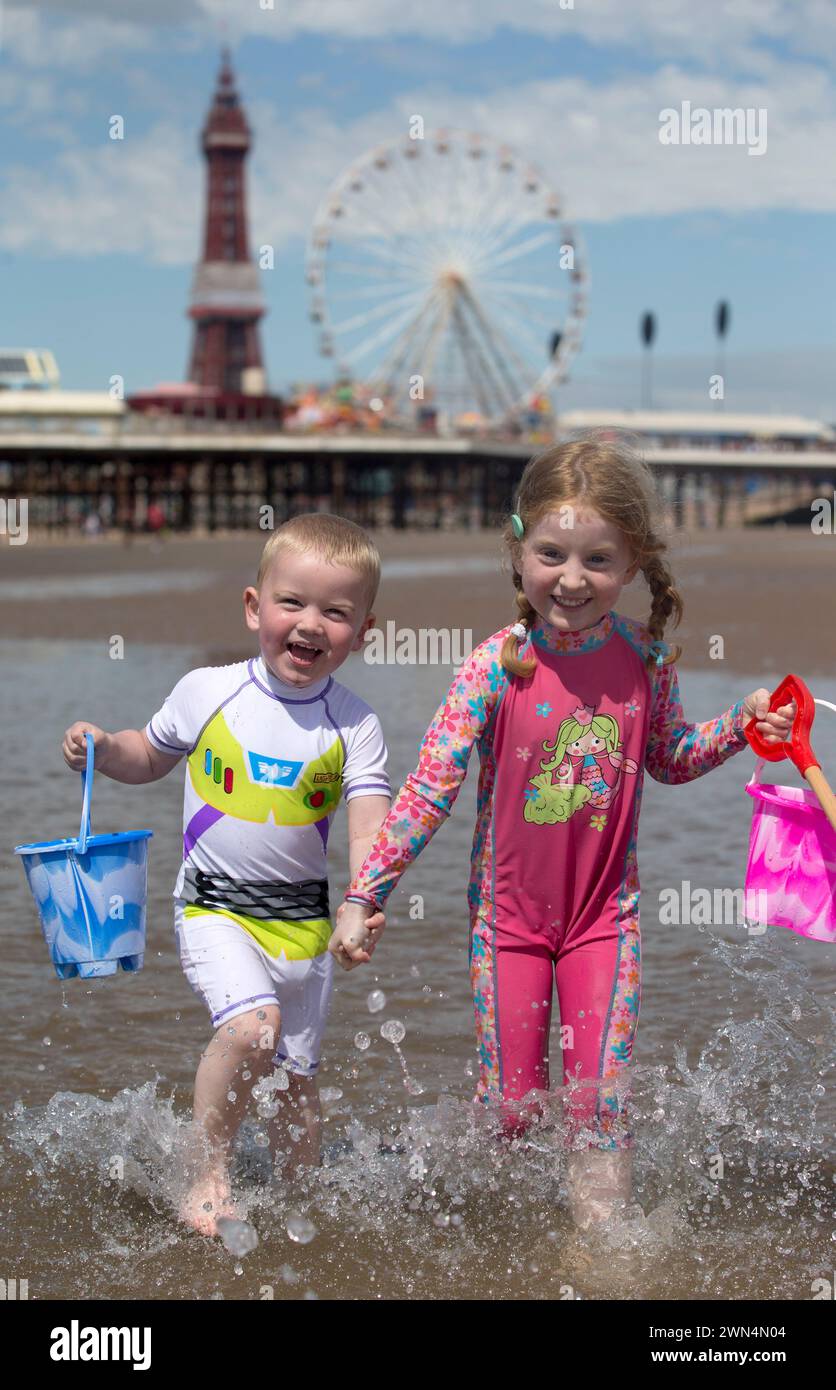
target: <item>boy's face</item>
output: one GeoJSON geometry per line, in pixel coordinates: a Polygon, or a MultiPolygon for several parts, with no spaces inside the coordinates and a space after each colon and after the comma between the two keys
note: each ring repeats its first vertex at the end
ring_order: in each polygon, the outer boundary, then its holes
{"type": "Polygon", "coordinates": [[[262,655],[271,672],[286,683],[303,689],[334,672],[353,651],[361,649],[366,631],[374,624],[374,614],[368,612],[368,588],[365,579],[354,569],[329,563],[313,552],[297,553],[288,549],[277,552],[259,590],[251,586],[244,593],[246,625],[259,634],[262,655]]]}

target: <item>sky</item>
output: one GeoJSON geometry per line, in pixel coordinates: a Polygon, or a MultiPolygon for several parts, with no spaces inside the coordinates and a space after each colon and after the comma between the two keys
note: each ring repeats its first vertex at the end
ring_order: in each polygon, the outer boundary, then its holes
{"type": "Polygon", "coordinates": [[[709,378],[716,368],[713,311],[721,298],[732,305],[725,365],[725,409],[795,412],[836,421],[836,256],[836,5],[822,0],[419,0],[0,0],[0,345],[49,347],[56,355],[65,389],[104,389],[117,373],[131,392],[185,377],[192,333],[185,310],[203,219],[204,166],[197,142],[217,76],[221,43],[227,41],[255,144],[248,163],[251,246],[272,245],[276,264],[261,277],[269,313],[262,322],[262,345],[271,388],[329,377],[309,317],[304,253],[317,207],[334,182],[375,145],[402,143],[415,113],[427,127],[478,131],[492,146],[509,145],[538,168],[582,236],[591,287],[581,349],[558,396],[561,409],[640,405],[639,321],[645,310],[656,313],[652,404],[667,409],[710,409],[709,378]],[[666,144],[660,140],[660,112],[741,107],[766,124],[766,149],[754,155],[746,143],[666,144]],[[124,119],[124,140],[109,138],[114,114],[124,119]]]}

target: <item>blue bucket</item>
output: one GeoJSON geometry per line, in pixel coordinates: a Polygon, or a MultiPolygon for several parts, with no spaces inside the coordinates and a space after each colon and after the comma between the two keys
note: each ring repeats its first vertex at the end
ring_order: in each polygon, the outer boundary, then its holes
{"type": "Polygon", "coordinates": [[[86,979],[116,974],[119,965],[126,971],[139,971],[144,963],[147,883],[147,842],[154,832],[146,830],[90,835],[90,807],[94,770],[94,739],[87,733],[87,767],[81,775],[83,791],[81,821],[78,837],[15,847],[15,853],[21,855],[27,879],[37,906],[44,935],[58,977],[64,979],[76,976],[86,979]]]}

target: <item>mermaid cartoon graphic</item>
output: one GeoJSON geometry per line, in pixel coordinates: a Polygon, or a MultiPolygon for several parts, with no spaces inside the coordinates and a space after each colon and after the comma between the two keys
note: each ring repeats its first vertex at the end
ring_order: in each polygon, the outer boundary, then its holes
{"type": "Polygon", "coordinates": [[[613,715],[595,715],[595,706],[582,705],[560,723],[554,743],[544,741],[542,747],[548,756],[539,763],[541,772],[529,780],[540,795],[536,797],[527,794],[523,818],[534,823],[549,824],[566,821],[587,802],[597,810],[608,808],[619,790],[624,774],[635,775],[639,765],[620,751],[621,738],[618,723],[613,715]]]}

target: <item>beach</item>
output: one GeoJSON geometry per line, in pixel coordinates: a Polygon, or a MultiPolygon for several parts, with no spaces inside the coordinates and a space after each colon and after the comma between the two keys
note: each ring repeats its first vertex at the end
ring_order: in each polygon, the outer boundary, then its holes
{"type": "MultiPolygon", "coordinates": [[[[171,534],[157,546],[145,536],[126,546],[121,539],[0,546],[0,633],[9,638],[104,640],[117,633],[127,642],[205,645],[218,661],[249,654],[252,643],[243,623],[241,594],[254,580],[264,532],[198,538],[171,534]]],[[[832,605],[836,554],[836,536],[813,535],[808,528],[761,528],[673,533],[669,561],[686,606],[683,624],[665,635],[683,648],[680,666],[690,669],[716,669],[782,675],[789,671],[826,680],[836,677],[836,645],[815,618],[832,605]],[[723,638],[722,657],[717,653],[716,637],[723,638]]],[[[413,629],[448,628],[471,630],[476,643],[515,617],[512,586],[500,539],[495,532],[387,532],[376,535],[383,559],[383,577],[375,612],[379,624],[413,629]]],[[[646,618],[650,595],[639,576],[622,594],[621,610],[629,617],[646,618]]]]}

